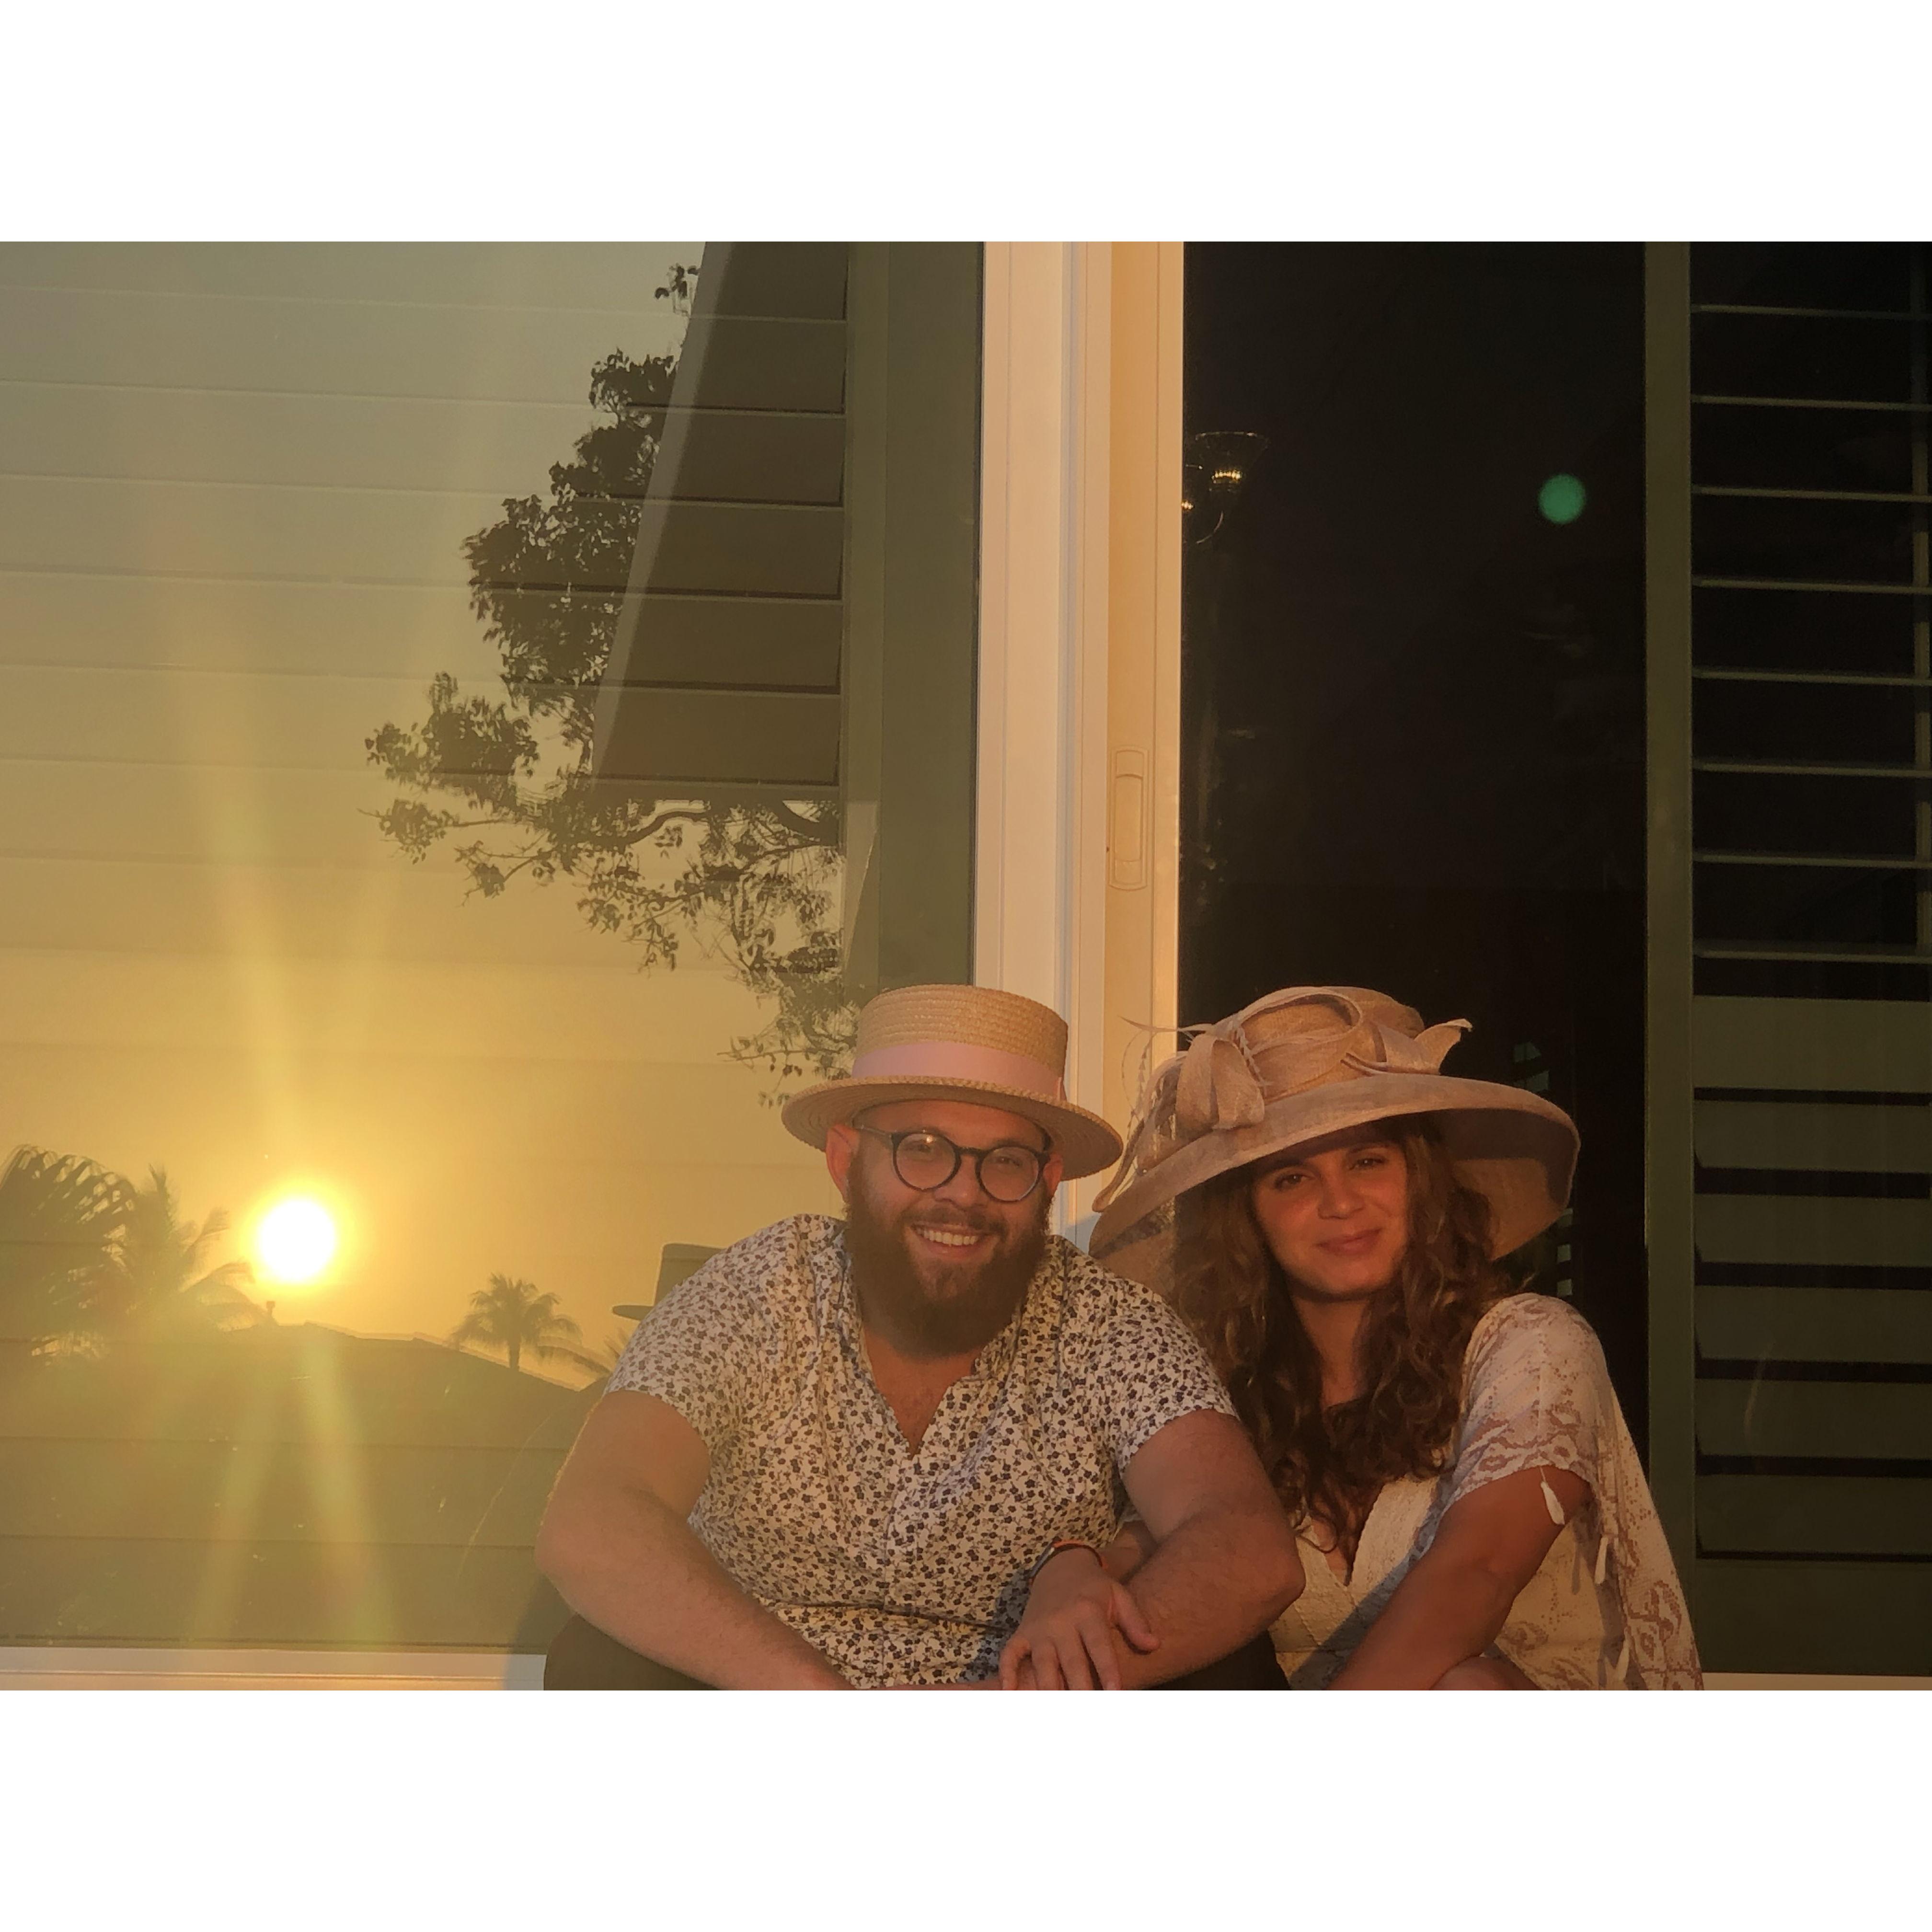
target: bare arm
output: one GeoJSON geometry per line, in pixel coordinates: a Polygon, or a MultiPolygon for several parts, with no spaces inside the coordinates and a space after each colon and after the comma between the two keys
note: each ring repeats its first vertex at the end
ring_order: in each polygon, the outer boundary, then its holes
{"type": "Polygon", "coordinates": [[[1300,1592],[1304,1580],[1292,1528],[1243,1427],[1229,1415],[1204,1410],[1178,1418],[1156,1432],[1136,1454],[1124,1472],[1126,1490],[1154,1541],[1153,1551],[1133,1573],[1132,1595],[1160,1640],[1157,1651],[1122,1658],[1122,1682],[1127,1688],[1167,1681],[1223,1658],[1264,1630],[1300,1592]]]}
{"type": "Polygon", "coordinates": [[[1114,1540],[1102,1553],[1102,1566],[1109,1576],[1123,1583],[1129,1581],[1154,1552],[1155,1540],[1143,1520],[1132,1516],[1124,1522],[1114,1540]]]}
{"type": "Polygon", "coordinates": [[[1123,1641],[1142,1652],[1151,1652],[1160,1642],[1125,1582],[1152,1550],[1152,1540],[1144,1524],[1135,1518],[1102,1550],[1083,1546],[1056,1553],[1040,1566],[1032,1580],[1021,1623],[1000,1653],[999,1684],[1006,1689],[1052,1688],[1120,1690],[1123,1641]]]}
{"type": "Polygon", "coordinates": [[[1410,1569],[1334,1682],[1332,1688],[1432,1688],[1454,1666],[1484,1652],[1501,1632],[1513,1603],[1542,1562],[1562,1526],[1551,1515],[1542,1487],[1546,1480],[1567,1520],[1583,1504],[1589,1492],[1582,1480],[1566,1471],[1531,1468],[1492,1482],[1463,1497],[1447,1511],[1430,1550],[1410,1569]]]}
{"type": "MultiPolygon", "coordinates": [[[[1130,1648],[1120,1634],[1121,1619],[1099,1606],[1107,1622],[1096,1636],[1033,1651],[1024,1624],[1002,1656],[1002,1678],[1010,1685],[1034,1675],[1042,1688],[1090,1688],[1094,1677],[1084,1660],[1094,1645],[1112,1646],[1112,1668],[1102,1657],[1099,1676],[1111,1687],[1138,1688],[1175,1678],[1223,1657],[1259,1633],[1298,1594],[1304,1580],[1292,1531],[1243,1430],[1231,1417],[1204,1410],[1178,1418],[1148,1439],[1126,1467],[1124,1482],[1144,1527],[1109,1546],[1102,1584],[1111,1594],[1124,1571],[1133,1574],[1131,1602],[1154,1640],[1143,1652],[1130,1648]]],[[[1101,1573],[1082,1552],[1069,1552],[1048,1569],[1082,1563],[1097,1577],[1101,1573]]]]}
{"type": "Polygon", "coordinates": [[[574,1612],[630,1648],[707,1683],[724,1688],[845,1688],[844,1681],[819,1652],[741,1590],[688,1527],[687,1519],[708,1477],[710,1461],[704,1440],[676,1410],[656,1398],[632,1390],[608,1393],[592,1411],[556,1483],[536,1542],[536,1563],[574,1612]]]}

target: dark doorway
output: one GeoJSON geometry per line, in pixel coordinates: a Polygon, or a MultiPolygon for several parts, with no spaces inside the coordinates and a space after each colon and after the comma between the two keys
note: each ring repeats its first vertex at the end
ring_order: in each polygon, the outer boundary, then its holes
{"type": "Polygon", "coordinates": [[[1436,1021],[1463,1016],[1474,1027],[1445,1070],[1532,1086],[1576,1118],[1584,1147],[1571,1216],[1517,1264],[1534,1286],[1571,1297],[1598,1330],[1636,1441],[1645,1442],[1643,287],[1638,245],[1191,245],[1187,254],[1180,1003],[1185,1021],[1219,1018],[1276,986],[1340,982],[1388,991],[1436,1021]]]}

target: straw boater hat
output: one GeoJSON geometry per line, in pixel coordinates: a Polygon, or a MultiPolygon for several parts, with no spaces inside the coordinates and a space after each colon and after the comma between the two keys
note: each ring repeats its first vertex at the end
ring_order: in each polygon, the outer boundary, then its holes
{"type": "Polygon", "coordinates": [[[1570,1117],[1550,1102],[1516,1087],[1444,1076],[1436,1070],[1469,1024],[1461,1019],[1424,1028],[1419,1014],[1381,993],[1352,987],[1298,987],[1275,992],[1216,1024],[1194,1030],[1185,1049],[1156,1067],[1144,1086],[1120,1168],[1100,1196],[1090,1252],[1112,1270],[1150,1281],[1162,1278],[1170,1258],[1174,1200],[1180,1194],[1231,1169],[1351,1127],[1405,1114],[1433,1116],[1458,1178],[1490,1204],[1494,1258],[1518,1248],[1556,1220],[1568,1199],[1579,1142],[1570,1117]]]}
{"type": "Polygon", "coordinates": [[[1068,1101],[1064,1086],[1068,1027],[1052,1009],[1017,994],[986,987],[942,985],[906,987],[878,994],[861,1010],[851,1073],[798,1093],[784,1108],[782,1118],[793,1135],[822,1149],[831,1125],[849,1122],[863,1109],[892,1101],[938,1098],[994,1107],[1033,1121],[1047,1133],[1069,1178],[1081,1178],[1108,1166],[1120,1155],[1121,1138],[1105,1120],[1068,1101]]]}

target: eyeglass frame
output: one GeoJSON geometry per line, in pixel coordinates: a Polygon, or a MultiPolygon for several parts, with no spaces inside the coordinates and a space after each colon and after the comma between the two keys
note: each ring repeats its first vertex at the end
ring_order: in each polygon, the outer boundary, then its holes
{"type": "Polygon", "coordinates": [[[984,1148],[964,1146],[937,1129],[920,1127],[898,1130],[883,1130],[854,1119],[849,1124],[856,1131],[874,1136],[889,1142],[894,1174],[902,1184],[914,1192],[934,1193],[950,1184],[957,1176],[967,1155],[974,1157],[975,1183],[988,1199],[1002,1205],[1016,1205],[1031,1198],[1039,1187],[1053,1152],[1050,1136],[1046,1149],[1036,1149],[1017,1141],[1005,1141],[984,1148]],[[954,1158],[951,1168],[941,1180],[922,1187],[908,1180],[898,1166],[900,1143],[918,1136],[926,1136],[952,1149],[954,1158]],[[1036,1164],[1034,1180],[1022,1195],[1009,1200],[994,1194],[985,1184],[982,1162],[988,1155],[1009,1149],[1022,1150],[1034,1156],[1036,1164]]]}

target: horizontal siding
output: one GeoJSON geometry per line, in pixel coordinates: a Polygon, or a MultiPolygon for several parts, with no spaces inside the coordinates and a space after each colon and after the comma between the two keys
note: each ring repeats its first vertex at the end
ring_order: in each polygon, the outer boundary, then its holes
{"type": "MultiPolygon", "coordinates": [[[[211,1067],[206,1048],[8,1046],[0,1071],[0,1102],[12,1107],[52,1073],[67,1069],[75,1111],[124,1095],[117,1130],[131,1166],[155,1158],[186,1172],[192,1150],[224,1147],[248,1120],[265,1065],[298,1082],[321,1118],[305,1142],[328,1171],[363,1174],[353,1116],[415,1119],[433,1088],[437,1127],[413,1150],[416,1174],[428,1193],[466,1196],[473,1163],[506,1170],[495,1183],[497,1208],[513,1201],[548,1233],[546,1245],[563,1256],[573,1246],[567,1210],[574,1200],[599,1228],[626,1222],[625,1192],[642,1195],[659,1167],[676,1177],[664,1184],[686,1199],[700,1191],[690,1170],[712,1162],[718,1172],[704,1190],[728,1198],[734,1175],[745,1192],[745,1216],[726,1238],[752,1232],[774,1191],[800,1204],[826,1205],[821,1156],[786,1135],[776,1120],[752,1125],[733,1103],[756,1106],[762,1074],[718,1060],[716,1039],[700,1036],[688,1063],[501,1058],[442,1052],[412,1053],[380,1035],[370,1050],[356,1053],[276,1045],[272,1056],[240,1055],[211,1067]],[[566,1148],[588,1177],[581,1190],[559,1187],[549,1165],[566,1148]],[[531,1179],[512,1178],[511,1162],[530,1169],[531,1179]],[[182,1120],[182,1095],[193,1098],[194,1115],[182,1120]],[[148,1099],[140,1083],[168,1082],[148,1099]]],[[[666,1228],[663,1238],[701,1240],[704,1234],[666,1228]]],[[[452,1295],[448,1320],[457,1320],[462,1298],[452,1295]]]]}
{"type": "Polygon", "coordinates": [[[1932,1293],[1918,1291],[1700,1285],[1696,1292],[1697,1345],[1706,1358],[1745,1361],[1900,1364],[1932,1364],[1932,1293]]]}
{"type": "Polygon", "coordinates": [[[643,598],[638,614],[637,642],[628,662],[631,682],[683,684],[712,687],[761,686],[838,690],[843,637],[843,607],[820,600],[690,598],[651,595],[643,598]]]}
{"type": "Polygon", "coordinates": [[[222,1643],[370,1647],[427,1645],[543,1650],[568,1614],[525,1549],[38,1538],[0,1538],[0,1636],[11,1642],[222,1643]]]}
{"type": "Polygon", "coordinates": [[[836,508],[652,501],[645,503],[638,529],[638,549],[650,589],[658,592],[707,592],[755,596],[780,595],[836,598],[841,590],[844,518],[836,508]]]}
{"type": "Polygon", "coordinates": [[[95,1363],[31,1363],[7,1375],[0,1411],[0,1438],[140,1443],[290,1443],[352,1457],[380,1446],[564,1451],[573,1440],[592,1397],[429,1342],[371,1340],[304,1326],[252,1330],[188,1348],[118,1351],[95,1363]]]}
{"type": "Polygon", "coordinates": [[[1706,1456],[1932,1460],[1932,1384],[1769,1380],[1750,1381],[1700,1380],[1696,1388],[1696,1432],[1698,1450],[1706,1456]]]}
{"type": "MultiPolygon", "coordinates": [[[[0,568],[309,581],[466,586],[469,572],[460,548],[464,538],[502,515],[501,496],[478,494],[322,489],[0,476],[0,568]]],[[[613,572],[616,588],[622,588],[623,574],[613,572]]]]}
{"type": "Polygon", "coordinates": [[[697,315],[689,322],[680,364],[699,370],[702,380],[692,386],[692,400],[697,405],[714,409],[839,411],[844,406],[846,340],[843,320],[697,315]]]}
{"type": "Polygon", "coordinates": [[[838,785],[843,706],[838,694],[661,689],[645,692],[631,688],[602,748],[598,776],[616,782],[633,778],[656,787],[689,784],[694,790],[736,783],[829,790],[838,785]]]}
{"type": "MultiPolygon", "coordinates": [[[[464,585],[413,586],[194,580],[23,570],[0,573],[0,662],[64,668],[184,668],[211,676],[236,672],[324,679],[337,675],[428,677],[444,670],[466,678],[500,675],[500,664],[482,636],[464,585]]],[[[536,600],[542,593],[514,591],[504,595],[536,600]]]]}
{"type": "Polygon", "coordinates": [[[584,409],[592,368],[621,342],[634,358],[664,352],[676,340],[676,320],[657,303],[616,316],[607,310],[481,308],[462,305],[51,287],[7,289],[0,278],[0,385],[58,386],[123,396],[171,391],[203,398],[238,393],[340,399],[389,398],[481,404],[524,404],[584,409]]]}
{"type": "Polygon", "coordinates": [[[386,397],[80,388],[50,394],[41,386],[0,380],[0,470],[15,478],[153,481],[266,487],[434,492],[481,498],[497,514],[502,498],[542,489],[549,470],[596,419],[585,395],[550,404],[460,401],[386,397]]]}
{"type": "MultiPolygon", "coordinates": [[[[218,860],[227,865],[363,865],[377,857],[405,866],[401,854],[386,851],[368,812],[386,804],[389,794],[374,770],[192,766],[168,761],[117,766],[109,784],[101,767],[84,760],[14,759],[0,764],[0,848],[14,856],[50,854],[81,860],[218,860]]],[[[202,722],[211,738],[218,735],[212,720],[202,722]]],[[[158,738],[168,728],[157,721],[158,738]]]]}
{"type": "Polygon", "coordinates": [[[1932,1676],[1932,1564],[1728,1561],[1712,1556],[1697,1564],[1696,1623],[1700,1652],[1706,1667],[1718,1671],[1932,1676]]]}
{"type": "MultiPolygon", "coordinates": [[[[122,861],[98,853],[0,857],[0,897],[7,904],[8,950],[35,956],[118,951],[135,961],[158,956],[222,961],[230,982],[259,982],[266,970],[260,958],[236,958],[236,926],[241,920],[256,947],[272,948],[278,968],[335,963],[352,986],[357,959],[416,967],[442,962],[453,970],[493,968],[598,970],[632,963],[582,920],[568,882],[530,892],[523,906],[466,898],[466,881],[452,860],[412,870],[399,854],[380,851],[310,860],[274,856],[261,862],[236,863],[212,854],[122,861]]],[[[12,790],[0,772],[0,800],[12,790]]],[[[710,970],[696,955],[686,964],[710,970]]]]}
{"type": "Polygon", "coordinates": [[[304,1444],[188,1441],[23,1440],[0,1436],[0,1538],[175,1538],[227,1543],[333,1542],[530,1549],[563,1451],[364,1444],[320,1456],[304,1444]]]}
{"type": "MultiPolygon", "coordinates": [[[[424,682],[416,676],[293,677],[231,673],[212,684],[207,674],[172,670],[0,664],[0,760],[106,762],[355,772],[380,784],[365,749],[368,737],[385,722],[412,724],[428,711],[424,682]]],[[[0,829],[0,844],[11,843],[0,829]]]]}
{"type": "MultiPolygon", "coordinates": [[[[500,1070],[552,1062],[687,1067],[714,1080],[721,1071],[716,1043],[746,1021],[746,995],[726,974],[701,961],[688,962],[667,979],[650,1007],[639,1000],[634,969],[600,950],[592,965],[536,967],[440,962],[307,960],[284,956],[277,961],[278,1046],[288,1055],[358,1054],[400,1056],[417,1070],[436,1058],[493,1062],[500,1070]],[[542,1028],[528,1024],[532,1012],[546,1015],[542,1028]]],[[[54,955],[0,954],[0,1042],[10,1052],[56,1047],[106,1054],[154,1049],[218,1055],[233,1045],[235,977],[203,958],[130,957],[116,950],[54,955]]],[[[770,1144],[783,1150],[800,1146],[780,1130],[770,1144]]],[[[687,1091],[680,1098],[695,1108],[699,1096],[687,1091]]]]}
{"type": "Polygon", "coordinates": [[[704,315],[837,320],[844,316],[849,245],[844,243],[760,243],[712,244],[707,250],[696,305],[704,315]]]}
{"type": "Polygon", "coordinates": [[[447,316],[472,309],[491,310],[503,319],[526,311],[537,320],[577,310],[602,312],[606,320],[665,312],[652,296],[668,260],[695,263],[704,244],[464,243],[52,243],[19,242],[0,250],[0,286],[12,291],[43,286],[115,292],[186,292],[217,301],[280,301],[300,307],[346,301],[395,304],[447,316]]]}
{"type": "Polygon", "coordinates": [[[842,416],[679,409],[669,412],[653,477],[653,492],[681,499],[804,505],[837,505],[842,502],[845,428],[842,416]]]}

